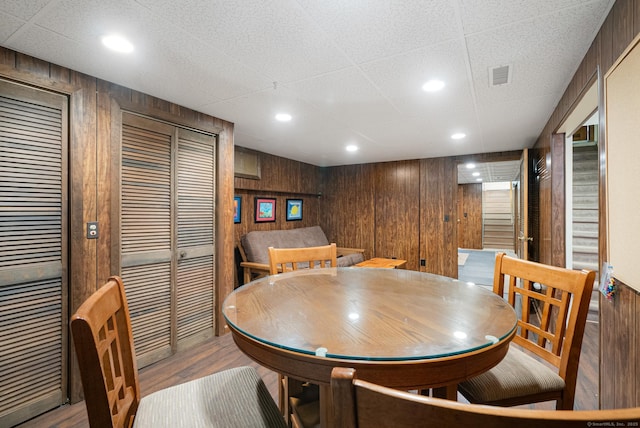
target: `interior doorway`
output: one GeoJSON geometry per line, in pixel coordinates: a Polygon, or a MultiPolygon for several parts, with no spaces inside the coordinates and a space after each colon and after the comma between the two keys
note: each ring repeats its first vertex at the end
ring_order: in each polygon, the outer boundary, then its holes
{"type": "Polygon", "coordinates": [[[589,320],[597,322],[599,309],[599,293],[598,289],[599,267],[599,145],[598,137],[599,131],[598,91],[596,82],[594,82],[562,125],[557,132],[565,134],[566,208],[566,245],[565,254],[567,267],[574,269],[587,269],[597,271],[589,311],[589,320]]]}
{"type": "Polygon", "coordinates": [[[518,200],[515,196],[518,192],[518,183],[520,171],[520,160],[462,164],[458,165],[457,233],[458,237],[458,278],[463,281],[488,286],[492,285],[495,254],[499,250],[514,255],[518,225],[518,200]]]}

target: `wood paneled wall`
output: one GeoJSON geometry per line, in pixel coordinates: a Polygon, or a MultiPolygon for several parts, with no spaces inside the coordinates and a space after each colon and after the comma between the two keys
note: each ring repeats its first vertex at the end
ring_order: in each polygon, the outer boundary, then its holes
{"type": "MultiPolygon", "coordinates": [[[[378,257],[395,258],[407,260],[407,269],[420,270],[457,276],[457,258],[452,270],[451,254],[444,255],[443,243],[451,240],[450,234],[444,234],[442,224],[436,219],[426,219],[424,215],[442,217],[441,213],[455,208],[455,197],[443,203],[444,188],[448,186],[456,187],[455,161],[450,158],[432,162],[416,160],[345,166],[326,168],[324,176],[324,188],[321,203],[321,223],[328,236],[342,246],[364,248],[366,258],[378,257]],[[426,227],[432,228],[428,239],[424,239],[426,227]],[[420,267],[420,258],[427,259],[427,266],[420,267]],[[448,180],[443,180],[441,174],[446,174],[448,180]]],[[[451,223],[455,217],[448,211],[451,223]]]]}
{"type": "MultiPolygon", "coordinates": [[[[216,221],[216,302],[220,305],[233,286],[233,124],[78,72],[0,47],[0,77],[33,86],[67,94],[70,100],[70,132],[69,167],[70,222],[69,313],[73,313],[81,303],[97,289],[112,273],[112,258],[120,254],[111,241],[112,227],[118,222],[112,218],[112,183],[119,178],[119,172],[111,170],[113,140],[119,138],[118,131],[113,129],[112,109],[124,109],[159,119],[218,134],[216,208],[217,212],[216,221]],[[99,239],[85,239],[85,224],[90,221],[99,221],[101,231],[99,239]]],[[[81,384],[75,364],[75,359],[71,359],[70,392],[72,402],[81,399],[81,384]]],[[[216,312],[218,331],[224,326],[219,306],[216,312]]]]}
{"type": "Polygon", "coordinates": [[[319,200],[321,192],[320,180],[321,176],[321,169],[315,166],[260,152],[255,152],[260,162],[261,170],[261,179],[234,178],[235,196],[242,196],[241,223],[234,224],[234,242],[238,242],[241,236],[252,230],[265,230],[288,229],[319,225],[319,200]],[[276,222],[255,223],[255,197],[276,198],[276,222]],[[299,221],[286,221],[286,198],[303,200],[303,218],[299,221]]]}
{"type": "Polygon", "coordinates": [[[407,260],[406,268],[457,277],[457,202],[457,165],[466,162],[483,162],[519,160],[521,151],[479,154],[454,157],[353,165],[324,168],[322,172],[322,196],[320,200],[320,223],[328,237],[343,246],[365,248],[365,257],[394,257],[407,260]],[[422,259],[426,265],[419,265],[422,259]]]}
{"type": "Polygon", "coordinates": [[[261,174],[260,179],[253,179],[234,177],[234,185],[235,189],[278,192],[303,194],[317,196],[321,191],[321,168],[316,166],[269,154],[245,149],[242,150],[257,153],[260,164],[261,174]]]}
{"type": "Polygon", "coordinates": [[[419,259],[420,255],[414,239],[409,238],[419,236],[420,204],[420,162],[414,161],[391,162],[376,164],[374,168],[375,216],[375,230],[374,235],[375,245],[374,252],[376,257],[394,258],[407,260],[407,269],[419,270],[419,259]]]}
{"type": "MultiPolygon", "coordinates": [[[[640,32],[640,2],[636,0],[617,0],[596,36],[536,143],[535,150],[538,159],[543,159],[554,150],[552,135],[570,112],[593,81],[597,81],[599,92],[600,133],[599,138],[600,161],[599,220],[599,259],[600,265],[607,255],[606,218],[606,167],[605,112],[603,107],[603,76],[631,42],[640,32]]],[[[640,335],[640,324],[638,314],[640,307],[640,297],[635,291],[621,283],[614,302],[609,302],[601,297],[600,314],[601,356],[600,389],[600,404],[602,408],[640,406],[640,365],[638,353],[638,339],[640,335]]],[[[561,202],[558,195],[550,191],[540,193],[540,240],[552,242],[552,233],[559,228],[552,212],[561,202]]],[[[561,249],[558,244],[541,247],[540,260],[551,262],[560,258],[561,249]]]]}
{"type": "Polygon", "coordinates": [[[375,256],[375,164],[362,164],[343,167],[336,167],[324,168],[322,172],[322,195],[320,201],[322,214],[320,218],[320,224],[329,240],[342,247],[361,248],[365,250],[365,258],[371,258],[375,256]]]}
{"type": "Polygon", "coordinates": [[[601,325],[600,356],[600,408],[620,408],[640,406],[640,294],[632,288],[618,281],[616,285],[616,294],[611,301],[601,297],[600,316],[601,325]]]}

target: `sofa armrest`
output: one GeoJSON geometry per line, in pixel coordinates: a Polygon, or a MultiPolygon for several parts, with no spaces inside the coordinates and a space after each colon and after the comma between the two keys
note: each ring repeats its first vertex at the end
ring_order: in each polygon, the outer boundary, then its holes
{"type": "Polygon", "coordinates": [[[350,254],[358,253],[362,253],[364,257],[364,249],[352,248],[341,247],[337,247],[337,255],[338,257],[350,254]]]}
{"type": "Polygon", "coordinates": [[[244,270],[244,284],[246,284],[254,279],[260,278],[269,275],[270,271],[270,268],[268,264],[259,263],[251,262],[244,262],[244,261],[239,264],[244,270]]]}

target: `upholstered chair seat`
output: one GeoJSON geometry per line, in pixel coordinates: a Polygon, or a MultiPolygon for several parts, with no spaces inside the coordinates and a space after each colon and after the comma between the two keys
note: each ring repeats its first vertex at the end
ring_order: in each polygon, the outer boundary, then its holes
{"type": "Polygon", "coordinates": [[[559,393],[565,389],[565,382],[556,372],[541,362],[524,353],[512,345],[504,359],[494,368],[459,385],[460,390],[464,396],[473,397],[475,402],[490,403],[512,398],[529,396],[540,393],[559,393]]]}

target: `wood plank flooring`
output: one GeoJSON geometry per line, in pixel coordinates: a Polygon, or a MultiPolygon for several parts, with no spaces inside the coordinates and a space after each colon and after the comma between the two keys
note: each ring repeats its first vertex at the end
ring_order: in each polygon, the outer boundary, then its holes
{"type": "MultiPolygon", "coordinates": [[[[225,369],[245,365],[255,366],[277,403],[277,374],[253,362],[238,349],[232,339],[231,334],[220,337],[215,337],[195,347],[172,356],[140,371],[140,384],[143,396],[172,385],[181,383],[225,369]]],[[[599,332],[597,323],[587,322],[580,364],[576,395],[575,410],[598,409],[598,360],[599,332]]],[[[88,424],[84,402],[62,406],[18,426],[20,428],[52,427],[61,428],[88,428],[88,424]]],[[[555,409],[553,401],[522,407],[555,409]]],[[[460,401],[465,401],[460,397],[460,401]]]]}

